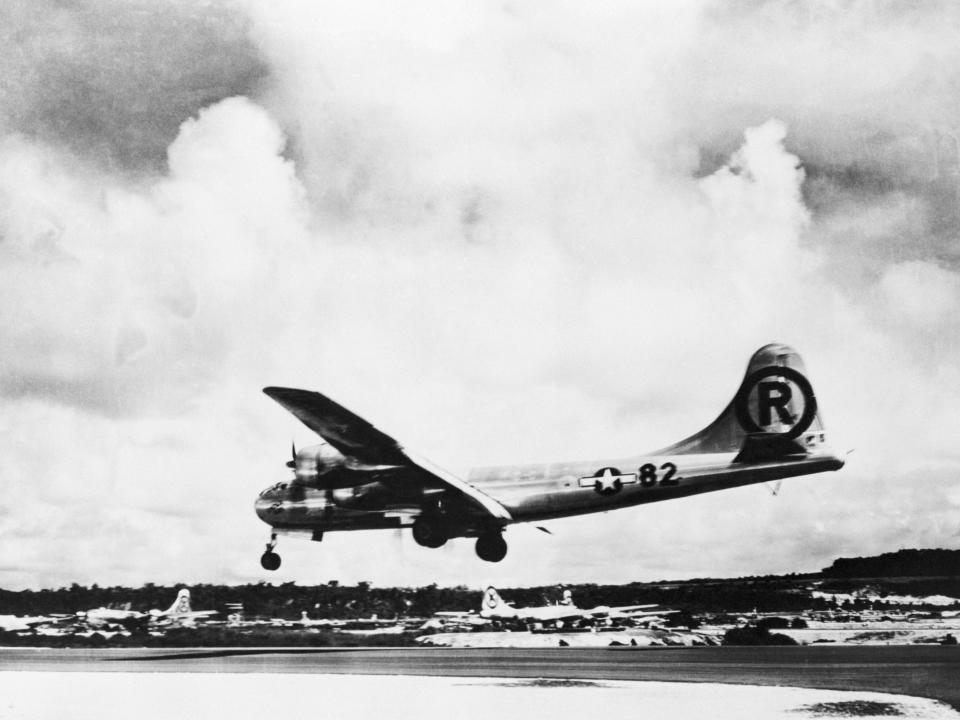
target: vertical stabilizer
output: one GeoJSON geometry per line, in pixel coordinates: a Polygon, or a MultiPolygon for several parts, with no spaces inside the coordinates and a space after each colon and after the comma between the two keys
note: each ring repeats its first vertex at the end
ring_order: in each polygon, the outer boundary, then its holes
{"type": "Polygon", "coordinates": [[[819,416],[817,401],[802,360],[794,349],[784,344],[772,343],[761,348],[750,358],[744,378],[734,398],[714,421],[699,432],[656,453],[664,455],[735,452],[749,454],[743,459],[757,459],[767,451],[778,455],[807,452],[809,448],[825,442],[824,426],[819,416]]]}
{"type": "Polygon", "coordinates": [[[189,589],[184,588],[179,591],[177,597],[173,603],[164,613],[166,615],[175,615],[189,613],[191,612],[191,602],[189,589]]]}
{"type": "Polygon", "coordinates": [[[484,591],[481,603],[481,615],[485,616],[509,614],[515,612],[514,608],[505,602],[494,587],[490,586],[484,591]]]}

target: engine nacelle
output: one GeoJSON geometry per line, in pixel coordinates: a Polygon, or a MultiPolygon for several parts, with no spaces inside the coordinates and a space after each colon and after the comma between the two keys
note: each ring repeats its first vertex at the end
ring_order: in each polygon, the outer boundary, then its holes
{"type": "Polygon", "coordinates": [[[341,488],[351,488],[376,482],[382,474],[396,470],[398,466],[386,465],[366,465],[347,458],[329,444],[321,444],[301,448],[295,452],[295,459],[288,466],[293,467],[298,485],[325,490],[341,488]]]}
{"type": "Polygon", "coordinates": [[[334,505],[345,509],[360,510],[369,510],[382,508],[383,486],[379,483],[373,483],[365,486],[342,487],[331,491],[328,496],[334,505]]]}
{"type": "Polygon", "coordinates": [[[294,469],[298,483],[321,489],[344,487],[362,484],[369,481],[350,472],[347,466],[347,460],[342,454],[328,444],[320,444],[301,448],[295,452],[294,469]]]}

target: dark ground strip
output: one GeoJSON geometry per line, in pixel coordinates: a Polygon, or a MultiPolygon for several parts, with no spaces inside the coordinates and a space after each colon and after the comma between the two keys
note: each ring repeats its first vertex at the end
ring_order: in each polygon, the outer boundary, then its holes
{"type": "Polygon", "coordinates": [[[960,711],[960,646],[887,646],[879,647],[731,647],[636,649],[632,648],[480,649],[424,648],[383,649],[303,648],[240,648],[68,650],[0,648],[0,670],[160,672],[256,672],[538,678],[564,678],[588,680],[633,680],[703,682],[789,686],[841,690],[860,690],[902,694],[939,699],[960,711]]]}

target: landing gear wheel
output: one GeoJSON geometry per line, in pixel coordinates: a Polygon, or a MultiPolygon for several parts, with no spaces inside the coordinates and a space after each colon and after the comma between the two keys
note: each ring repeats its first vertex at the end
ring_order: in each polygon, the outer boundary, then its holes
{"type": "Polygon", "coordinates": [[[266,545],[265,551],[261,557],[261,565],[265,570],[274,571],[280,567],[281,563],[281,557],[273,551],[277,544],[278,538],[277,532],[271,532],[270,540],[266,545]]]}
{"type": "Polygon", "coordinates": [[[414,540],[420,545],[430,548],[438,548],[445,544],[448,538],[447,532],[441,519],[432,515],[419,515],[411,527],[414,540]]]}
{"type": "Polygon", "coordinates": [[[476,543],[476,554],[482,559],[489,562],[499,562],[507,555],[507,545],[500,532],[489,532],[479,536],[476,543]]]}

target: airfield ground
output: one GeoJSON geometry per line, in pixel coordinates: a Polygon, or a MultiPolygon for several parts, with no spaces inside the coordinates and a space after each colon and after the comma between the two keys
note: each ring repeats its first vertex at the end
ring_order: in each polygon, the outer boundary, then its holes
{"type": "Polygon", "coordinates": [[[253,683],[249,675],[176,673],[156,674],[73,672],[0,672],[0,691],[5,719],[28,720],[68,717],[74,720],[118,720],[134,714],[142,720],[168,720],[172,717],[225,718],[232,720],[261,720],[266,717],[335,717],[339,720],[364,720],[374,717],[429,719],[455,717],[465,720],[517,717],[519,707],[525,720],[592,717],[601,701],[606,720],[643,717],[662,718],[751,718],[755,720],[815,718],[827,714],[862,717],[895,715],[926,720],[946,720],[960,717],[960,713],[934,700],[890,694],[776,687],[619,681],[537,680],[510,678],[332,675],[258,675],[253,683]]]}
{"type": "MultiPolygon", "coordinates": [[[[4,714],[11,718],[83,717],[74,713],[52,711],[61,696],[81,680],[68,677],[69,673],[95,674],[97,685],[112,688],[114,702],[122,702],[131,686],[139,687],[146,675],[182,674],[178,692],[190,692],[198,677],[234,675],[240,692],[254,691],[279,703],[293,702],[274,690],[292,682],[283,676],[312,675],[309,695],[324,708],[323,688],[333,687],[330,697],[337,697],[337,681],[323,679],[333,675],[377,675],[376,681],[367,678],[360,684],[376,693],[389,684],[386,676],[414,676],[501,679],[489,687],[498,688],[504,681],[532,689],[571,679],[599,684],[582,686],[592,693],[607,689],[606,682],[648,681],[670,685],[659,689],[645,683],[632,688],[634,708],[649,717],[724,717],[715,711],[719,703],[746,703],[743,708],[755,707],[733,689],[715,690],[716,684],[854,691],[862,701],[866,692],[889,693],[940,700],[960,711],[960,647],[914,646],[868,647],[825,646],[780,647],[633,648],[627,647],[602,649],[560,648],[530,650],[421,648],[383,649],[279,648],[115,649],[111,650],[16,648],[0,648],[0,671],[4,671],[0,698],[6,697],[5,688],[13,687],[17,697],[25,697],[22,687],[45,688],[32,702],[34,710],[50,694],[51,713],[4,714]],[[690,699],[689,710],[701,702],[698,715],[675,712],[646,712],[648,694],[679,705],[690,699]],[[108,679],[118,673],[126,679],[108,679]]],[[[820,702],[842,702],[814,694],[781,697],[779,709],[740,713],[738,717],[779,717],[782,710],[820,702]]],[[[932,715],[912,705],[907,717],[960,717],[947,714],[932,715]]],[[[539,703],[537,696],[521,699],[518,691],[512,702],[539,703]]],[[[574,695],[561,695],[565,707],[575,707],[574,695]]],[[[465,687],[449,681],[436,687],[457,688],[465,687]]],[[[411,693],[424,685],[405,685],[411,693]]],[[[98,720],[111,720],[109,715],[97,714],[98,720]]],[[[234,703],[234,694],[223,702],[234,703]]],[[[877,702],[901,703],[890,699],[877,702]]]]}

